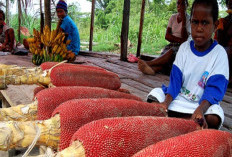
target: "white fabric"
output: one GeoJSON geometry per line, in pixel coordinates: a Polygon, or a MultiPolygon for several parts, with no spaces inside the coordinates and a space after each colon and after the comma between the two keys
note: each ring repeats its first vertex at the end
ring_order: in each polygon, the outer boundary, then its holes
{"type": "MultiPolygon", "coordinates": [[[[167,27],[171,28],[172,32],[172,35],[177,37],[181,38],[182,22],[178,23],[177,21],[178,13],[174,14],[170,17],[169,22],[167,27]]],[[[187,13],[186,18],[186,28],[189,35],[191,34],[191,28],[190,21],[190,17],[187,13]]]]}
{"type": "Polygon", "coordinates": [[[0,56],[4,56],[12,54],[10,52],[6,52],[0,51],[0,56]]]}
{"type": "MultiPolygon", "coordinates": [[[[216,104],[213,105],[211,105],[205,113],[204,115],[207,115],[214,114],[219,116],[221,120],[221,122],[219,126],[219,130],[222,125],[224,121],[224,114],[223,110],[220,105],[216,104]]],[[[148,96],[151,95],[157,98],[157,99],[160,103],[164,102],[165,98],[165,94],[161,88],[154,88],[148,95],[148,96]]],[[[178,111],[179,112],[183,113],[184,112],[178,111]]],[[[191,110],[191,114],[193,113],[191,110]]]]}
{"type": "Polygon", "coordinates": [[[219,130],[220,129],[224,121],[224,114],[223,110],[220,105],[214,104],[216,105],[211,105],[205,113],[204,115],[210,115],[214,114],[219,116],[221,120],[221,122],[219,126],[219,130]]]}
{"type": "Polygon", "coordinates": [[[160,88],[156,88],[152,89],[152,91],[148,94],[147,98],[148,100],[148,96],[151,95],[155,97],[161,104],[162,101],[163,103],[165,99],[165,95],[162,89],[160,88]]]}

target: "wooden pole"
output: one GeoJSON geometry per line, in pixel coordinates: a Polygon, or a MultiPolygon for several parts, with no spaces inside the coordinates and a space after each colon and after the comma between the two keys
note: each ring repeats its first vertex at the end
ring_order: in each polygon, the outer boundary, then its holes
{"type": "Polygon", "coordinates": [[[6,23],[9,27],[9,0],[6,0],[6,23]]]}
{"type": "Polygon", "coordinates": [[[129,22],[130,6],[130,0],[124,0],[123,18],[122,24],[121,37],[121,54],[120,59],[123,61],[127,61],[127,48],[128,40],[129,26],[129,22]]]}
{"type": "Polygon", "coordinates": [[[40,0],[40,19],[41,17],[40,22],[40,32],[43,33],[44,23],[44,14],[42,8],[42,0],[40,0]]]}
{"type": "Polygon", "coordinates": [[[93,35],[94,25],[94,21],[95,7],[95,0],[92,0],[92,4],[91,17],[90,32],[89,48],[89,51],[92,51],[93,39],[93,35]]]}
{"type": "Polygon", "coordinates": [[[139,34],[138,39],[137,52],[136,56],[139,57],[140,55],[141,50],[142,38],[143,27],[144,19],[145,5],[146,0],[142,0],[141,15],[140,19],[140,23],[139,34]]]}
{"type": "Polygon", "coordinates": [[[50,30],[51,28],[51,0],[44,0],[45,14],[45,25],[49,26],[50,30]]]}
{"type": "Polygon", "coordinates": [[[20,42],[20,34],[21,20],[21,1],[20,0],[16,1],[18,2],[18,39],[20,42]]]}

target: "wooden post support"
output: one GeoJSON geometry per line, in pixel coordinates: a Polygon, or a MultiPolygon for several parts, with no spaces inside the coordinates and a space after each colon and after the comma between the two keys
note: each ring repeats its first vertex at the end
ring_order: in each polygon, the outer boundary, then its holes
{"type": "Polygon", "coordinates": [[[94,22],[95,7],[95,0],[92,0],[92,4],[91,17],[90,32],[89,48],[89,51],[92,51],[93,40],[93,36],[94,22]]]}
{"type": "Polygon", "coordinates": [[[21,20],[21,12],[22,14],[21,10],[22,12],[21,7],[21,1],[20,0],[16,1],[18,2],[18,39],[20,42],[20,34],[21,20]]]}
{"type": "Polygon", "coordinates": [[[140,19],[140,23],[139,34],[138,39],[137,52],[136,56],[139,57],[140,55],[141,50],[142,38],[142,34],[143,28],[144,18],[145,6],[146,0],[142,0],[141,15],[140,19]]]}
{"type": "Polygon", "coordinates": [[[9,18],[10,20],[9,16],[10,18],[9,13],[9,0],[6,0],[6,12],[5,16],[6,14],[5,20],[6,18],[6,23],[9,27],[9,18]]]}
{"type": "Polygon", "coordinates": [[[51,31],[51,0],[44,0],[44,4],[45,16],[45,25],[47,25],[51,31]]]}
{"type": "Polygon", "coordinates": [[[123,61],[127,61],[127,48],[128,40],[129,26],[129,22],[130,6],[130,0],[124,0],[123,18],[122,24],[121,37],[121,54],[120,59],[123,61]]]}
{"type": "Polygon", "coordinates": [[[42,10],[42,0],[40,0],[40,19],[41,17],[40,22],[40,33],[43,33],[44,23],[44,14],[42,10]]]}

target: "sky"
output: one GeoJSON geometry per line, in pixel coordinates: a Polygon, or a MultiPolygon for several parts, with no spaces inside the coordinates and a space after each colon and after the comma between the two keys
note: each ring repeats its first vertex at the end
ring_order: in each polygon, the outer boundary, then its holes
{"type": "MultiPolygon", "coordinates": [[[[74,3],[79,3],[80,5],[81,12],[91,12],[91,4],[92,6],[91,2],[90,2],[86,0],[66,0],[66,1],[68,5],[74,3]]],[[[40,1],[36,0],[36,2],[34,2],[34,4],[33,9],[30,9],[30,13],[33,14],[33,11],[34,13],[37,9],[38,11],[39,5],[38,6],[39,2],[40,1]]],[[[13,3],[15,4],[11,4],[13,8],[12,10],[11,8],[11,13],[14,14],[18,13],[17,12],[17,8],[16,10],[17,6],[17,3],[13,3]]]]}
{"type": "Polygon", "coordinates": [[[79,3],[81,8],[81,12],[91,12],[91,4],[92,6],[91,2],[84,0],[67,0],[67,2],[66,0],[67,4],[75,3],[78,2],[79,3]]]}

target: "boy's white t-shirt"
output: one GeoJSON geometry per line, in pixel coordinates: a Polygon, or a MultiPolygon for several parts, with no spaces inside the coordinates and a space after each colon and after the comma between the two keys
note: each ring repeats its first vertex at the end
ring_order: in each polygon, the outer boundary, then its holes
{"type": "MultiPolygon", "coordinates": [[[[199,102],[204,94],[205,87],[207,82],[211,77],[210,81],[219,79],[222,80],[225,78],[225,82],[229,78],[228,61],[227,54],[224,48],[215,41],[214,42],[209,49],[204,52],[198,52],[194,47],[194,41],[187,41],[181,45],[175,59],[174,64],[182,73],[182,84],[181,89],[179,93],[173,102],[169,105],[169,110],[185,113],[189,113],[192,114],[199,105],[199,102]]],[[[223,93],[224,88],[226,88],[223,83],[222,86],[218,85],[221,89],[215,89],[220,91],[220,93],[223,93]]],[[[215,83],[217,84],[217,80],[215,83]]],[[[211,99],[214,100],[214,98],[211,99]]]]}

